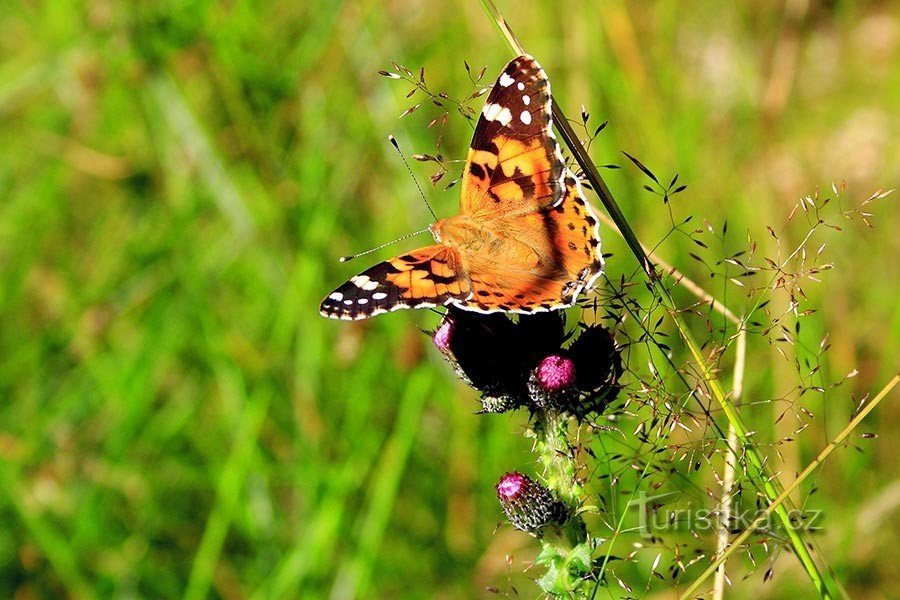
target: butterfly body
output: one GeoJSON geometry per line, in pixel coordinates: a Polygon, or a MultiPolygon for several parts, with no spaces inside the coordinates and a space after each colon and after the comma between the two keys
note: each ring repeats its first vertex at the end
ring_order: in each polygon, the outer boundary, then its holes
{"type": "Polygon", "coordinates": [[[353,278],[326,297],[319,310],[324,316],[349,320],[362,319],[392,310],[454,304],[460,308],[487,313],[500,311],[526,313],[570,307],[582,291],[591,288],[603,269],[597,218],[582,194],[578,179],[567,170],[552,130],[551,99],[548,78],[533,58],[523,55],[508,63],[487,99],[474,135],[463,173],[459,215],[439,220],[430,227],[436,243],[379,263],[353,278]]]}

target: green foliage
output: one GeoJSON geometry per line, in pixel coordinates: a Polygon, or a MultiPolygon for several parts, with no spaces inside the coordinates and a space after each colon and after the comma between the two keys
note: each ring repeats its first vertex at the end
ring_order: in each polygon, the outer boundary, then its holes
{"type": "Polygon", "coordinates": [[[589,591],[593,586],[593,582],[585,580],[592,570],[592,561],[591,554],[593,549],[590,543],[585,542],[576,545],[565,551],[560,550],[559,546],[547,543],[543,545],[541,552],[535,560],[536,564],[546,567],[546,572],[536,581],[541,589],[548,594],[561,597],[581,597],[589,595],[589,591]]]}
{"type": "MultiPolygon", "coordinates": [[[[320,297],[364,265],[339,265],[336,259],[424,226],[430,217],[385,139],[392,132],[409,154],[441,155],[448,172],[429,195],[441,216],[456,211],[458,186],[446,191],[472,132],[467,120],[376,74],[394,61],[426,68],[429,89],[462,99],[480,88],[470,80],[486,65],[489,80],[510,54],[472,3],[290,2],[69,2],[3,3],[0,38],[0,518],[0,597],[154,597],[473,597],[491,586],[532,598],[538,590],[522,571],[538,552],[539,542],[503,526],[491,485],[507,469],[534,469],[522,416],[477,416],[474,393],[456,382],[420,332],[438,320],[426,311],[387,315],[362,324],[330,323],[315,314],[320,297]],[[431,121],[449,112],[439,149],[431,121]],[[399,122],[396,117],[417,101],[422,107],[399,122]]],[[[842,233],[819,227],[810,257],[822,242],[835,268],[802,290],[814,308],[798,331],[767,327],[790,306],[757,307],[731,280],[750,281],[733,262],[753,238],[762,258],[796,246],[808,229],[784,225],[797,199],[846,179],[848,205],[898,184],[896,99],[900,93],[900,13],[891,5],[838,3],[785,18],[779,6],[598,2],[504,7],[516,31],[549,72],[558,101],[574,116],[582,102],[592,116],[590,130],[609,119],[590,149],[607,178],[642,242],[660,245],[658,252],[736,312],[759,316],[741,409],[772,464],[785,478],[804,467],[846,422],[864,395],[878,388],[900,365],[900,310],[896,301],[899,214],[890,198],[871,206],[873,230],[848,220],[842,233]],[[641,190],[647,179],[619,152],[624,149],[668,183],[676,172],[687,189],[664,198],[641,190]],[[788,386],[797,362],[809,376],[801,389],[788,386]],[[834,390],[826,385],[856,370],[856,375],[834,390]]],[[[814,539],[852,596],[899,586],[892,550],[897,544],[896,488],[897,411],[884,410],[866,425],[878,439],[852,437],[850,450],[837,450],[799,500],[824,512],[826,529],[814,539]]],[[[688,448],[675,459],[704,469],[673,475],[651,461],[657,450],[624,412],[590,448],[611,469],[591,475],[586,503],[599,506],[586,520],[614,544],[615,516],[625,529],[637,520],[629,492],[652,487],[656,495],[678,490],[679,503],[702,499],[714,478],[703,447],[689,448],[681,428],[673,434],[688,448]]],[[[763,554],[758,545],[732,564],[733,598],[755,597],[760,584],[778,598],[810,593],[791,556],[763,554]]],[[[555,570],[538,581],[546,591],[572,590],[592,563],[583,544],[540,560],[555,570]]],[[[629,562],[592,557],[636,590],[657,576],[652,539],[644,547],[616,548],[629,562]]],[[[637,269],[623,243],[604,227],[612,288],[637,269]]],[[[428,162],[412,166],[422,180],[435,172],[428,162]]],[[[676,343],[648,350],[660,361],[676,343]]],[[[597,598],[629,593],[609,586],[597,598]]],[[[683,307],[695,299],[675,288],[683,307]]]]}

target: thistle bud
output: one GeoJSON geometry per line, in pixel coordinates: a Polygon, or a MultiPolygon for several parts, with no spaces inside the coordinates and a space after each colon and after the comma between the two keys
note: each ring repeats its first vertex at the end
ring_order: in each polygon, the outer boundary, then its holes
{"type": "Polygon", "coordinates": [[[518,346],[515,325],[504,315],[483,315],[450,307],[446,315],[432,335],[434,345],[448,361],[461,379],[481,394],[482,413],[497,413],[509,411],[522,406],[526,397],[525,376],[522,365],[524,361],[517,353],[518,346]]]}
{"type": "Polygon", "coordinates": [[[544,527],[552,523],[563,524],[568,516],[568,510],[563,503],[553,498],[550,490],[527,476],[517,472],[508,472],[502,476],[495,487],[499,501],[507,518],[515,528],[531,533],[537,533],[544,527]]]}

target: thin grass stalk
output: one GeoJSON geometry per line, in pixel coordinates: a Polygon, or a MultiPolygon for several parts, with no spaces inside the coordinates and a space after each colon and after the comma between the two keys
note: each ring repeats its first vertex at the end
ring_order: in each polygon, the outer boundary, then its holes
{"type": "MultiPolygon", "coordinates": [[[[644,245],[640,244],[643,251],[651,264],[665,271],[680,287],[700,300],[709,304],[711,310],[717,312],[742,331],[743,322],[730,309],[682,272],[644,245]]],[[[602,223],[621,236],[625,237],[618,228],[615,222],[604,213],[600,212],[596,215],[602,223]]]]}
{"type": "MultiPolygon", "coordinates": [[[[747,433],[748,429],[719,384],[702,355],[699,346],[678,311],[677,306],[658,274],[591,159],[580,143],[558,103],[553,101],[553,117],[560,134],[582,169],[634,255],[647,275],[654,289],[663,301],[684,342],[688,348],[703,380],[721,408],[730,425],[734,428],[748,464],[754,468],[753,477],[759,484],[770,503],[780,496],[780,483],[768,470],[747,433]]],[[[798,531],[792,522],[783,501],[773,507],[784,528],[794,551],[822,598],[832,598],[835,590],[839,589],[827,569],[823,576],[798,531]]],[[[521,54],[526,52],[499,11],[491,0],[480,0],[485,12],[498,28],[514,52],[521,54]]],[[[736,456],[740,454],[740,449],[730,444],[730,449],[736,456]]]]}
{"type": "MultiPolygon", "coordinates": [[[[724,457],[722,491],[717,509],[718,517],[718,525],[717,556],[724,554],[729,544],[729,523],[731,518],[732,498],[732,491],[736,476],[736,466],[738,458],[731,450],[737,443],[737,434],[733,425],[729,423],[728,432],[728,449],[724,457]]],[[[746,359],[746,330],[740,329],[736,344],[736,351],[731,401],[736,405],[740,402],[743,392],[743,382],[746,359]]],[[[713,600],[723,600],[727,583],[726,568],[724,561],[716,572],[713,590],[713,600]]]]}
{"type": "MultiPolygon", "coordinates": [[[[736,339],[736,352],[732,388],[732,402],[738,404],[743,394],[743,380],[746,361],[746,331],[743,327],[743,322],[725,305],[719,301],[686,275],[647,248],[641,245],[652,263],[660,267],[676,280],[678,285],[702,301],[709,303],[711,309],[720,314],[739,329],[736,339]]],[[[727,434],[727,445],[723,468],[723,492],[717,507],[718,525],[717,556],[721,554],[728,548],[728,524],[731,518],[732,494],[736,473],[737,458],[730,449],[737,445],[736,432],[733,425],[729,424],[727,434]]],[[[713,591],[713,600],[723,600],[727,583],[726,565],[724,562],[716,572],[713,591]]],[[[615,223],[606,214],[601,212],[598,217],[607,226],[621,235],[615,223]]]]}
{"type": "Polygon", "coordinates": [[[697,591],[704,581],[735,551],[767,520],[770,515],[786,502],[788,498],[828,457],[862,422],[900,382],[900,374],[896,374],[882,389],[871,402],[866,405],[834,439],[819,454],[790,485],[785,488],[747,528],[733,540],[726,552],[716,558],[707,568],[680,596],[680,600],[686,600],[697,591]]]}

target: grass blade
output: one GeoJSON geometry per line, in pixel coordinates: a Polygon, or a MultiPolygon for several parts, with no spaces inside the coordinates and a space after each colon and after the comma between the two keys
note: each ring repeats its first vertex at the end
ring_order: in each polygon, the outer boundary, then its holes
{"type": "Polygon", "coordinates": [[[356,551],[339,568],[329,597],[336,599],[345,599],[367,596],[368,583],[376,557],[376,553],[391,514],[391,509],[397,496],[400,480],[405,468],[417,431],[425,400],[433,381],[427,369],[420,369],[411,374],[406,390],[400,404],[395,427],[387,443],[375,472],[370,489],[368,508],[359,530],[359,537],[356,551]]]}
{"type": "Polygon", "coordinates": [[[238,424],[232,451],[219,477],[215,503],[206,523],[203,536],[195,557],[189,581],[184,596],[185,600],[197,600],[207,597],[215,568],[220,556],[227,532],[236,511],[245,480],[257,448],[257,440],[266,415],[271,394],[267,389],[247,396],[243,400],[245,407],[238,424]]]}

